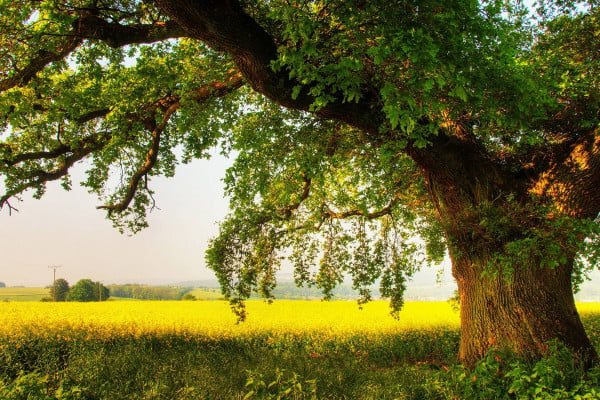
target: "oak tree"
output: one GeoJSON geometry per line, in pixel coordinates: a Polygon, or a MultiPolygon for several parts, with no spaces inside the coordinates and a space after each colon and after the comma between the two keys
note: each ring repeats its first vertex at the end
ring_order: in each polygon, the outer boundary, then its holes
{"type": "Polygon", "coordinates": [[[532,357],[543,355],[549,341],[557,338],[590,364],[598,359],[576,311],[572,291],[598,259],[600,195],[600,131],[599,127],[600,15],[597,1],[552,0],[527,7],[519,0],[368,1],[352,0],[18,0],[0,2],[0,171],[5,178],[0,205],[12,213],[20,194],[30,189],[40,198],[48,181],[59,180],[67,190],[71,166],[83,162],[87,167],[86,187],[100,197],[103,209],[119,229],[136,231],[146,226],[145,213],[155,205],[150,178],[158,175],[173,176],[177,163],[204,157],[215,147],[236,158],[225,179],[232,210],[207,254],[207,263],[215,270],[225,293],[243,315],[243,300],[256,289],[268,298],[276,282],[276,271],[285,257],[294,265],[296,282],[319,286],[326,295],[349,274],[365,302],[376,282],[395,310],[401,306],[405,283],[420,266],[440,260],[448,250],[461,301],[461,340],[459,358],[469,365],[493,347],[532,357]]]}

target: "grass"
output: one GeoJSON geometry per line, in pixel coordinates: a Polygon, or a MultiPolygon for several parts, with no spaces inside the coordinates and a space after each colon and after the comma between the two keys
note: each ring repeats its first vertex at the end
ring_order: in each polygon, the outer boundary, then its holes
{"type": "MultiPolygon", "coordinates": [[[[275,394],[266,394],[265,389],[291,395],[280,399],[309,399],[312,381],[319,399],[458,399],[462,397],[444,397],[444,391],[431,385],[445,368],[454,368],[459,338],[457,314],[445,303],[407,303],[398,321],[390,317],[386,302],[370,302],[361,312],[354,302],[276,301],[272,306],[260,301],[248,301],[248,322],[238,325],[225,302],[163,302],[133,301],[97,303],[0,303],[0,314],[5,322],[0,327],[0,395],[10,400],[9,391],[25,393],[43,392],[45,397],[28,397],[32,399],[211,399],[277,398],[275,394]],[[305,389],[293,398],[290,393],[298,384],[305,389]]],[[[582,304],[582,315],[594,343],[598,345],[600,338],[600,304],[582,304]]]]}
{"type": "Polygon", "coordinates": [[[198,300],[218,300],[223,298],[220,289],[216,288],[196,288],[189,292],[191,294],[198,300]]]}
{"type": "Polygon", "coordinates": [[[0,301],[40,301],[42,298],[51,296],[50,289],[41,287],[6,287],[4,288],[0,288],[0,301]]]}

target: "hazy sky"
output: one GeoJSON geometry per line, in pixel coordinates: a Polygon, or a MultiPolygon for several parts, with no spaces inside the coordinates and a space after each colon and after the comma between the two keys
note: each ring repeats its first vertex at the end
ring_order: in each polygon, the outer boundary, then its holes
{"type": "MultiPolygon", "coordinates": [[[[72,191],[65,192],[56,181],[49,183],[46,195],[40,200],[33,200],[30,193],[24,194],[22,202],[11,202],[21,211],[9,216],[6,208],[0,212],[0,281],[10,286],[46,286],[52,282],[53,271],[47,267],[58,264],[57,277],[65,278],[72,284],[85,277],[105,283],[133,283],[166,284],[192,280],[214,279],[213,272],[204,266],[204,254],[209,240],[218,233],[218,224],[227,214],[228,202],[223,196],[223,184],[221,180],[230,161],[218,155],[208,160],[197,160],[187,165],[180,165],[174,178],[155,178],[152,185],[159,209],[152,212],[149,217],[150,227],[133,236],[121,235],[105,217],[105,211],[95,209],[99,201],[78,184],[77,177],[82,178],[84,168],[78,168],[74,174],[72,191]]],[[[436,282],[437,268],[427,268],[416,275],[408,291],[418,296],[418,286],[440,285],[436,282]]],[[[454,288],[454,282],[446,265],[441,284],[454,288]]],[[[595,272],[593,281],[585,284],[590,286],[600,284],[600,274],[595,272]]]]}
{"type": "MultiPolygon", "coordinates": [[[[154,180],[158,210],[153,211],[149,218],[150,227],[131,237],[119,233],[105,217],[105,211],[95,209],[100,204],[96,197],[74,182],[72,191],[66,192],[55,182],[49,183],[46,195],[40,200],[34,200],[29,193],[23,196],[23,202],[10,202],[21,211],[10,216],[5,208],[0,212],[0,280],[11,286],[19,285],[32,286],[46,285],[53,279],[49,265],[61,265],[56,274],[72,283],[82,278],[89,278],[109,283],[120,282],[160,283],[212,278],[212,272],[204,267],[204,253],[209,239],[218,233],[217,223],[226,215],[228,202],[223,197],[223,185],[221,181],[229,161],[218,155],[208,160],[198,160],[191,164],[179,166],[175,179],[158,178],[154,180]]],[[[81,167],[75,175],[82,173],[81,167]]]]}
{"type": "MultiPolygon", "coordinates": [[[[204,255],[209,239],[218,233],[218,224],[227,214],[228,202],[223,196],[223,184],[221,180],[230,161],[219,155],[207,160],[197,160],[191,164],[179,166],[175,178],[155,178],[152,185],[159,209],[149,215],[150,227],[133,236],[121,235],[105,217],[105,211],[95,209],[99,201],[78,184],[77,177],[82,177],[84,168],[78,168],[74,174],[72,191],[65,192],[56,181],[49,183],[46,195],[40,200],[32,199],[30,193],[24,194],[22,203],[12,202],[20,211],[9,216],[6,209],[0,212],[0,280],[10,286],[46,286],[52,281],[52,271],[49,266],[60,265],[56,277],[66,278],[71,284],[84,277],[108,283],[138,283],[161,284],[214,278],[212,272],[204,267],[204,255]]],[[[436,270],[429,269],[418,275],[416,285],[435,284],[436,270]]],[[[444,277],[447,284],[453,280],[447,272],[444,277]]]]}
{"type": "MultiPolygon", "coordinates": [[[[149,217],[150,227],[133,236],[121,235],[105,217],[105,211],[95,209],[99,201],[78,184],[77,177],[82,177],[84,168],[75,169],[72,191],[65,192],[56,181],[49,183],[46,195],[40,200],[33,200],[30,193],[23,196],[23,201],[11,203],[21,211],[9,216],[6,209],[0,212],[0,281],[10,286],[45,286],[51,284],[53,271],[48,266],[61,265],[56,274],[73,284],[79,279],[88,278],[106,283],[132,283],[165,284],[214,278],[213,272],[204,266],[204,254],[209,240],[218,233],[218,224],[227,214],[228,202],[223,196],[223,179],[227,166],[232,162],[218,155],[208,160],[197,160],[187,165],[180,165],[174,178],[155,178],[152,184],[159,209],[152,212],[149,217]]],[[[436,278],[437,269],[426,269],[417,274],[409,289],[418,290],[417,286],[438,285],[436,278]]],[[[442,276],[442,284],[455,286],[447,266],[442,276]]],[[[600,274],[596,273],[594,280],[585,285],[597,285],[600,281],[600,274]]]]}

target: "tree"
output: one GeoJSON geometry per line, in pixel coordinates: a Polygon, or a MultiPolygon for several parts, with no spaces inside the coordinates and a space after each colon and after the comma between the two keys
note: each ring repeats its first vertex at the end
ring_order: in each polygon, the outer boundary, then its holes
{"type": "Polygon", "coordinates": [[[89,302],[94,301],[105,301],[109,298],[110,294],[109,290],[99,282],[94,282],[89,279],[81,279],[70,289],[66,298],[67,301],[89,302]]]}
{"type": "Polygon", "coordinates": [[[295,266],[297,283],[317,285],[327,297],[347,273],[366,302],[370,297],[369,286],[377,281],[395,309],[400,308],[406,280],[423,264],[438,262],[448,250],[461,301],[461,340],[459,358],[469,365],[493,347],[532,357],[544,355],[550,340],[559,339],[590,365],[598,361],[574,307],[573,290],[599,257],[600,161],[598,32],[600,13],[597,1],[540,1],[535,14],[516,0],[390,1],[157,0],[153,3],[130,0],[21,0],[2,4],[0,107],[4,130],[0,147],[0,170],[5,176],[5,191],[0,204],[12,213],[17,196],[30,188],[40,198],[47,182],[59,179],[67,190],[70,186],[69,168],[85,159],[90,167],[84,185],[99,195],[109,218],[122,230],[136,231],[146,226],[145,214],[156,205],[149,181],[155,175],[173,176],[177,163],[207,156],[213,146],[237,157],[225,180],[232,210],[207,254],[207,263],[215,270],[223,290],[243,317],[243,300],[256,290],[270,298],[280,260],[286,256],[295,266]]]}
{"type": "Polygon", "coordinates": [[[66,301],[69,290],[69,285],[66,280],[61,278],[62,279],[57,279],[54,283],[51,288],[51,292],[53,300],[54,301],[62,302],[66,301]]]}
{"type": "Polygon", "coordinates": [[[4,282],[0,282],[0,288],[2,288],[6,287],[6,284],[4,282]]]}

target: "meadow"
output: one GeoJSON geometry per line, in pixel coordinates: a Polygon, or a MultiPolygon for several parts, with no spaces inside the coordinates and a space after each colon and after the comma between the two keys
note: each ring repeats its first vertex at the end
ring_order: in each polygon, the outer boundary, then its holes
{"type": "MultiPolygon", "coordinates": [[[[475,371],[466,371],[455,363],[459,337],[459,315],[447,302],[407,302],[398,320],[390,316],[387,303],[379,301],[366,304],[361,311],[355,302],[287,301],[279,300],[271,304],[256,300],[247,302],[248,320],[238,324],[227,303],[220,301],[138,301],[95,303],[36,303],[0,302],[0,399],[324,399],[461,399],[474,387],[483,384],[485,389],[508,392],[496,379],[498,367],[485,362],[475,371]],[[492,372],[484,380],[486,367],[492,372]]],[[[535,365],[526,367],[519,365],[521,376],[512,380],[522,385],[521,395],[506,398],[540,398],[537,386],[550,384],[535,377],[535,365]],[[528,384],[520,377],[533,375],[528,384]]],[[[579,304],[589,335],[597,346],[600,341],[600,304],[579,304]]],[[[560,386],[565,397],[557,397],[555,383],[552,389],[555,399],[577,398],[580,393],[595,395],[596,381],[584,386],[577,377],[568,387],[560,386]]]]}
{"type": "Polygon", "coordinates": [[[0,301],[40,301],[42,298],[51,296],[50,289],[41,287],[2,287],[0,290],[0,301]]]}

